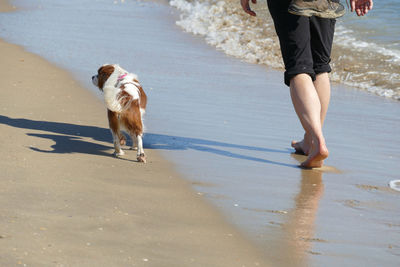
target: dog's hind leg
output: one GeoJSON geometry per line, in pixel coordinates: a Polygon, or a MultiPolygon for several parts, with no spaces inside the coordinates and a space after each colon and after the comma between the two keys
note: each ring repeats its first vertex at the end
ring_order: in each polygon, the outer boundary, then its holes
{"type": "Polygon", "coordinates": [[[138,162],[141,162],[146,163],[146,158],[144,152],[143,145],[142,134],[138,134],[140,135],[137,135],[137,158],[138,162]]]}

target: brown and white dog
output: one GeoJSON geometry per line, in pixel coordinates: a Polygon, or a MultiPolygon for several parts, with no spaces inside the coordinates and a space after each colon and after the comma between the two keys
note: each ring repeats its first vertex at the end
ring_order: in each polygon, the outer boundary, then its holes
{"type": "Polygon", "coordinates": [[[146,162],[146,158],[144,152],[142,139],[144,128],[142,116],[144,115],[147,102],[147,97],[135,74],[129,73],[118,65],[114,64],[106,64],[98,69],[98,74],[92,77],[93,84],[99,88],[104,94],[104,100],[107,108],[109,125],[112,133],[116,156],[124,155],[120,145],[125,145],[126,141],[125,137],[121,132],[122,129],[126,130],[132,138],[132,150],[137,144],[137,158],[138,162],[146,162]]]}

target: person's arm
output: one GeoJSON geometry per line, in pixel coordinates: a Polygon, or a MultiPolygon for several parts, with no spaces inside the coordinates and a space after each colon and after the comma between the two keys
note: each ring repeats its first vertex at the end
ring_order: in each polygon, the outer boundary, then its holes
{"type": "Polygon", "coordinates": [[[369,10],[371,10],[373,7],[373,0],[350,0],[351,8],[351,12],[355,11],[358,16],[363,16],[367,14],[369,10]]]}
{"type": "MultiPolygon", "coordinates": [[[[248,14],[252,16],[256,16],[256,13],[255,12],[251,10],[249,3],[250,0],[239,0],[241,1],[241,5],[244,11],[248,14]]],[[[256,4],[257,0],[251,0],[253,4],[256,4]]]]}

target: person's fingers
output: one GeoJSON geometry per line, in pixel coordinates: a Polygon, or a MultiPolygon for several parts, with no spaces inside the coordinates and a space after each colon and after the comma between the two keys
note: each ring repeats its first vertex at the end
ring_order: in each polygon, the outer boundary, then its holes
{"type": "Polygon", "coordinates": [[[364,14],[367,14],[369,10],[369,7],[366,3],[364,10],[364,14]]]}
{"type": "MultiPolygon", "coordinates": [[[[252,16],[256,16],[256,13],[250,9],[249,1],[244,1],[242,0],[241,3],[241,5],[244,11],[248,14],[252,16]]],[[[257,0],[253,0],[251,1],[255,1],[257,0]]]]}
{"type": "Polygon", "coordinates": [[[248,7],[245,11],[246,13],[252,16],[256,16],[256,13],[249,8],[251,7],[248,7]]]}
{"type": "Polygon", "coordinates": [[[373,7],[373,1],[371,1],[373,0],[369,1],[369,9],[370,11],[373,7]]]}
{"type": "Polygon", "coordinates": [[[369,8],[369,2],[365,2],[362,7],[361,12],[362,10],[362,16],[366,15],[370,9],[369,8]]]}
{"type": "Polygon", "coordinates": [[[255,14],[257,13],[252,10],[248,10],[250,11],[246,13],[248,14],[255,17],[258,16],[255,14]]]}
{"type": "Polygon", "coordinates": [[[372,9],[373,5],[373,0],[351,0],[351,9],[352,13],[354,10],[358,16],[363,16],[365,15],[372,9]]]}
{"type": "Polygon", "coordinates": [[[246,13],[252,16],[256,16],[256,13],[250,9],[249,5],[248,4],[245,10],[246,13]]]}
{"type": "Polygon", "coordinates": [[[362,3],[357,3],[355,7],[356,10],[356,14],[359,16],[363,16],[364,14],[365,5],[364,3],[360,4],[362,3]]]}

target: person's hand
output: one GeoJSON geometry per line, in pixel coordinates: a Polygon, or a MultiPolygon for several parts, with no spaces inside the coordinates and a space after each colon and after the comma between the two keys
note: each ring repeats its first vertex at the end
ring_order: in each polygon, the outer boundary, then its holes
{"type": "MultiPolygon", "coordinates": [[[[250,0],[239,0],[241,1],[241,5],[244,11],[248,14],[252,16],[256,16],[256,13],[255,12],[251,10],[249,3],[250,0]]],[[[251,0],[253,4],[256,4],[257,2],[257,0],[251,0]]]]}
{"type": "MultiPolygon", "coordinates": [[[[363,16],[367,14],[369,10],[371,10],[373,6],[373,0],[350,0],[351,6],[351,12],[356,11],[356,14],[359,16],[363,16]]],[[[243,3],[243,0],[242,1],[243,3]]]]}

